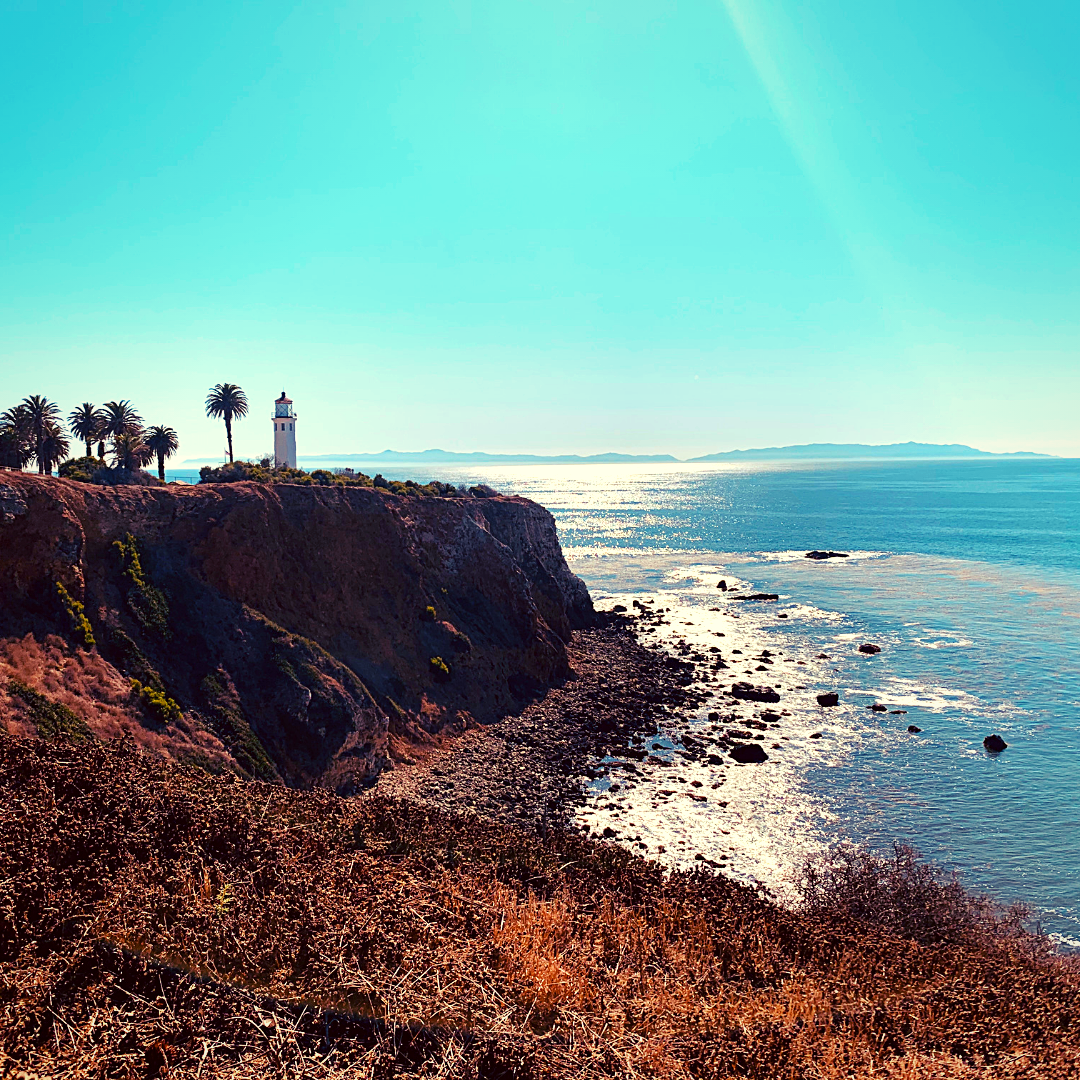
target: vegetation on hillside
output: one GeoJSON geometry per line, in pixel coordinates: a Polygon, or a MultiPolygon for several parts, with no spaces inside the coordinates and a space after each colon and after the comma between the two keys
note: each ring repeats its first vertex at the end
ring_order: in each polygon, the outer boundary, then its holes
{"type": "Polygon", "coordinates": [[[231,483],[247,481],[269,484],[290,484],[308,486],[364,487],[382,489],[394,494],[423,497],[465,497],[478,494],[478,489],[467,489],[438,481],[421,484],[411,480],[401,481],[386,479],[379,474],[374,477],[349,469],[335,472],[327,469],[317,469],[310,472],[286,467],[274,467],[267,458],[259,462],[237,461],[217,467],[205,466],[200,471],[200,483],[231,483]]]}
{"type": "Polygon", "coordinates": [[[164,481],[164,460],[175,453],[180,443],[174,430],[161,424],[144,430],[141,417],[128,400],[111,401],[99,408],[90,402],[83,402],[68,415],[66,430],[58,405],[39,395],[30,395],[0,415],[0,468],[22,469],[36,462],[38,474],[49,475],[58,465],[60,477],[86,483],[116,484],[121,483],[147,484],[164,481]],[[156,456],[159,462],[159,480],[155,481],[141,470],[156,456]],[[70,443],[69,432],[85,449],[85,455],[69,459],[70,443]],[[97,453],[92,452],[96,441],[97,453]]]}
{"type": "Polygon", "coordinates": [[[620,848],[564,833],[537,835],[375,797],[353,800],[210,775],[152,759],[123,745],[46,743],[0,738],[0,1061],[29,1075],[81,1077],[464,1077],[509,1080],[604,1077],[907,1078],[1073,1077],[1080,1060],[1080,971],[1021,928],[988,914],[924,924],[916,937],[870,908],[821,905],[821,878],[811,912],[785,912],[749,888],[707,873],[671,873],[620,848]]]}

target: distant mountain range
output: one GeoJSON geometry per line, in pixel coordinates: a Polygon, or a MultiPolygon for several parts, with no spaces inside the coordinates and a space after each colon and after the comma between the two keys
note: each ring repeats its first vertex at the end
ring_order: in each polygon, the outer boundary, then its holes
{"type": "MultiPolygon", "coordinates": [[[[772,461],[800,460],[976,458],[1005,457],[1044,458],[1052,456],[1027,452],[996,454],[960,444],[936,444],[908,442],[882,445],[825,443],[726,451],[688,459],[692,463],[702,463],[747,460],[772,461]]],[[[298,457],[301,467],[313,468],[359,464],[530,464],[683,463],[680,459],[668,454],[644,455],[613,453],[582,455],[493,454],[481,452],[454,452],[437,449],[406,452],[392,450],[363,454],[328,454],[298,457]]],[[[188,459],[182,466],[195,466],[218,463],[218,459],[188,459]]]]}
{"type": "Polygon", "coordinates": [[[979,450],[963,444],[938,444],[908,442],[879,445],[818,443],[779,447],[726,451],[689,459],[694,462],[710,462],[732,460],[808,460],[884,458],[890,459],[925,458],[1018,457],[1047,457],[1052,456],[1024,451],[1000,454],[979,450]]]}

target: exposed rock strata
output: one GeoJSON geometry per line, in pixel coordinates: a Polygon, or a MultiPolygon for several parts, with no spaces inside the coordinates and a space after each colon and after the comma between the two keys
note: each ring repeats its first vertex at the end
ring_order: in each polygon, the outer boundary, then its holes
{"type": "Polygon", "coordinates": [[[448,499],[399,497],[373,489],[241,484],[158,488],[106,488],[7,472],[0,477],[0,676],[0,715],[16,728],[25,718],[16,699],[2,690],[18,672],[35,670],[33,655],[56,649],[85,673],[79,685],[58,675],[43,689],[76,710],[95,729],[95,678],[117,699],[113,726],[176,756],[206,757],[296,785],[326,784],[347,791],[382,767],[398,744],[511,714],[569,674],[566,646],[573,630],[594,620],[587,589],[567,568],[549,512],[522,498],[448,499]],[[129,676],[160,687],[183,708],[183,721],[163,726],[137,701],[122,701],[129,676]],[[57,599],[57,584],[85,608],[97,645],[87,651],[72,634],[73,616],[57,599]],[[130,534],[137,542],[141,579],[115,547],[130,534]]]}

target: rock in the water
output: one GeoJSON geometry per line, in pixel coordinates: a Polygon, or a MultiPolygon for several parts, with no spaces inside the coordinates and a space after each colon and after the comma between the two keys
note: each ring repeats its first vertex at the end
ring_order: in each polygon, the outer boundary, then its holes
{"type": "Polygon", "coordinates": [[[868,707],[871,711],[878,712],[887,712],[887,707],[882,704],[874,704],[868,707]]]}
{"type": "Polygon", "coordinates": [[[779,594],[763,593],[756,593],[745,595],[735,595],[731,599],[754,601],[775,601],[779,599],[779,594]]]}
{"type": "Polygon", "coordinates": [[[757,743],[739,743],[731,748],[730,755],[736,761],[744,764],[749,763],[759,763],[768,760],[768,756],[762,746],[757,743]]]}
{"type": "Polygon", "coordinates": [[[998,734],[992,734],[983,739],[983,744],[986,750],[991,753],[999,753],[1006,749],[1008,745],[998,734]]]}
{"type": "Polygon", "coordinates": [[[806,553],[805,557],[809,559],[818,560],[823,560],[835,558],[844,558],[849,557],[847,553],[832,551],[823,551],[815,550],[806,553]]]}
{"type": "Polygon", "coordinates": [[[623,613],[627,611],[626,606],[621,604],[617,604],[613,606],[612,611],[618,613],[623,613]]]}
{"type": "Polygon", "coordinates": [[[774,703],[780,701],[780,696],[771,686],[756,687],[749,683],[743,682],[737,682],[732,685],[731,693],[734,697],[746,700],[774,703]]]}
{"type": "Polygon", "coordinates": [[[837,706],[839,702],[838,692],[828,692],[827,693],[819,694],[816,699],[820,706],[827,707],[837,706]]]}
{"type": "Polygon", "coordinates": [[[920,733],[922,729],[915,725],[909,725],[907,729],[908,733],[920,733]]]}
{"type": "Polygon", "coordinates": [[[823,732],[812,733],[809,737],[811,739],[818,739],[823,738],[823,732]]]}
{"type": "Polygon", "coordinates": [[[717,584],[717,588],[723,591],[727,591],[728,586],[725,579],[721,579],[717,584]]]}
{"type": "Polygon", "coordinates": [[[858,651],[864,654],[873,655],[881,652],[881,648],[873,643],[865,643],[860,645],[858,651]]]}

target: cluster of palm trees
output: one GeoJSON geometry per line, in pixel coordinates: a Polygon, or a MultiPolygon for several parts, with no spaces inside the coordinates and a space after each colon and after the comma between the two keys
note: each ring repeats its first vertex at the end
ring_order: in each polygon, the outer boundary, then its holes
{"type": "MultiPolygon", "coordinates": [[[[130,471],[142,469],[156,458],[159,478],[164,482],[166,461],[180,448],[177,434],[171,427],[160,425],[146,427],[129,400],[109,401],[99,408],[90,402],[83,402],[67,416],[67,428],[74,439],[85,444],[86,458],[93,458],[96,442],[98,459],[104,464],[107,448],[114,468],[130,471]]],[[[32,395],[0,415],[0,467],[23,469],[36,462],[38,474],[47,475],[69,456],[71,443],[61,412],[56,404],[39,395],[32,395]]],[[[233,461],[232,423],[248,414],[248,401],[241,386],[222,382],[210,389],[205,405],[207,417],[224,419],[227,437],[229,462],[233,461]]]]}
{"type": "MultiPolygon", "coordinates": [[[[104,462],[107,446],[115,468],[131,471],[143,468],[156,458],[159,478],[164,481],[166,459],[174,455],[179,447],[178,435],[171,427],[160,425],[144,427],[142,419],[128,400],[106,402],[101,408],[85,401],[69,414],[67,423],[74,438],[85,444],[87,458],[93,457],[93,445],[97,444],[97,458],[104,462]]],[[[32,395],[0,415],[0,466],[19,469],[36,462],[38,474],[50,474],[55,466],[69,456],[70,442],[58,405],[39,395],[32,395]]]]}

